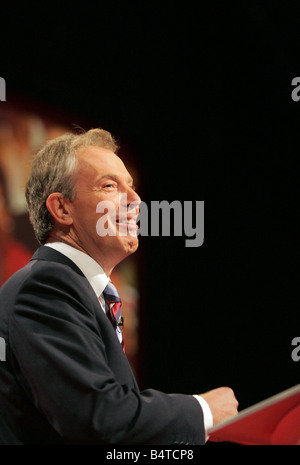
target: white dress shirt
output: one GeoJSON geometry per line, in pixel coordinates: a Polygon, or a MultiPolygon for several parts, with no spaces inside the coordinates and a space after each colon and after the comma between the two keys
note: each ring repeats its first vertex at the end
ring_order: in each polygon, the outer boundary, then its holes
{"type": "MultiPolygon", "coordinates": [[[[100,305],[105,313],[105,306],[104,299],[102,294],[110,279],[109,279],[100,265],[90,256],[74,247],[62,242],[53,242],[51,243],[46,243],[45,245],[54,249],[66,256],[76,264],[88,280],[96,295],[99,300],[100,305]]],[[[205,432],[207,432],[208,428],[212,427],[213,423],[213,418],[209,406],[202,396],[195,395],[194,396],[200,404],[203,412],[205,432]]],[[[207,433],[206,440],[208,439],[207,433]]]]}

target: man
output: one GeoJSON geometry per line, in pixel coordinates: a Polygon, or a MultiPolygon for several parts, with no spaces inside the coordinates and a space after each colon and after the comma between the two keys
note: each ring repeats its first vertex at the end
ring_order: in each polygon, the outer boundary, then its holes
{"type": "Polygon", "coordinates": [[[6,342],[6,361],[0,364],[0,443],[8,444],[204,444],[206,428],[237,413],[237,402],[231,389],[219,388],[200,395],[167,394],[151,389],[140,392],[123,350],[119,315],[115,316],[114,308],[120,309],[116,291],[111,291],[110,274],[118,263],[137,249],[138,245],[136,218],[138,214],[140,199],[134,189],[133,181],[122,161],[116,154],[117,145],[109,133],[99,128],[80,135],[67,134],[49,142],[39,152],[34,160],[26,191],[30,217],[37,238],[42,245],[25,267],[14,275],[3,287],[0,294],[0,335],[6,342]],[[110,301],[106,290],[110,289],[110,301]]]}

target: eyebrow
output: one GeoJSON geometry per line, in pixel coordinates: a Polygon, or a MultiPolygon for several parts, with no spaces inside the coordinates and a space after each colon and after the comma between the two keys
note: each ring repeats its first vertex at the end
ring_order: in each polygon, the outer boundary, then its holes
{"type": "MultiPolygon", "coordinates": [[[[118,181],[120,180],[120,177],[118,175],[114,174],[107,174],[103,175],[98,178],[96,178],[95,183],[96,184],[100,183],[103,179],[108,179],[106,178],[112,179],[118,181]]],[[[133,185],[134,184],[133,179],[131,175],[128,175],[126,178],[126,182],[133,185]]]]}

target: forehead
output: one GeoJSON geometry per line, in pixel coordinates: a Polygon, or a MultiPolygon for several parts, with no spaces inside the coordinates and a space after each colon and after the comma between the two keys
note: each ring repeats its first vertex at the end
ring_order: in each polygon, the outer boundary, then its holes
{"type": "Polygon", "coordinates": [[[122,160],[113,152],[107,149],[99,147],[84,147],[79,150],[77,154],[77,172],[79,177],[87,177],[91,179],[108,174],[113,174],[119,177],[130,176],[122,160]]]}

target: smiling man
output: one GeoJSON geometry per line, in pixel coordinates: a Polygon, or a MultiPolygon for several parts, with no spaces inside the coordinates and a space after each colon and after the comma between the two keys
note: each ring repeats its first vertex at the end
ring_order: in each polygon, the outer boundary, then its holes
{"type": "Polygon", "coordinates": [[[79,135],[67,134],[47,143],[35,157],[26,189],[26,195],[30,217],[36,236],[41,245],[27,265],[6,282],[0,293],[0,335],[6,343],[6,361],[0,364],[0,444],[204,444],[206,428],[237,413],[237,402],[231,388],[218,388],[201,395],[166,394],[151,388],[140,392],[126,357],[121,332],[121,303],[116,290],[110,280],[110,274],[117,264],[137,249],[138,244],[136,220],[139,210],[140,199],[133,186],[133,181],[122,160],[116,155],[117,145],[109,133],[101,129],[95,129],[79,135]]]}

